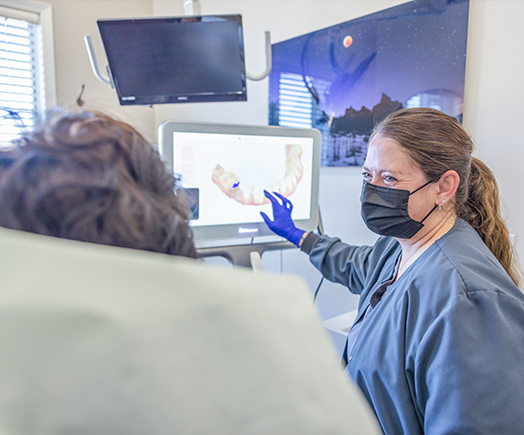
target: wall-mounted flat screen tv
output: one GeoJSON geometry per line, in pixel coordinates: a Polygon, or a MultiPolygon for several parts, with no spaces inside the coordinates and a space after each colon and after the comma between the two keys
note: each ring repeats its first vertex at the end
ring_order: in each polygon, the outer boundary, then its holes
{"type": "Polygon", "coordinates": [[[273,66],[269,82],[269,124],[292,127],[318,128],[322,133],[322,166],[361,166],[365,159],[370,132],[375,124],[391,113],[401,108],[418,107],[433,107],[461,120],[463,111],[469,0],[416,0],[272,45],[273,66]]]}
{"type": "Polygon", "coordinates": [[[241,15],[222,15],[218,16],[196,16],[137,19],[97,20],[97,23],[109,65],[108,69],[116,90],[121,105],[147,105],[171,103],[231,101],[243,101],[247,100],[242,21],[241,15]]]}

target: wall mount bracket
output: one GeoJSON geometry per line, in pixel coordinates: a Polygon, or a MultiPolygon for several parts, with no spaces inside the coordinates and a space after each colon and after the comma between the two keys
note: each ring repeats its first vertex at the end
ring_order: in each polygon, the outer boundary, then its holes
{"type": "MultiPolygon", "coordinates": [[[[105,74],[101,71],[94,48],[91,35],[85,35],[84,40],[92,70],[96,78],[103,83],[110,85],[114,89],[114,84],[110,75],[109,67],[107,67],[108,75],[105,74]]],[[[262,74],[254,75],[246,71],[246,77],[253,81],[259,81],[264,79],[270,74],[272,67],[272,53],[270,32],[265,30],[265,41],[266,63],[266,69],[262,74]]]]}
{"type": "Polygon", "coordinates": [[[102,73],[100,69],[99,65],[93,45],[91,35],[84,35],[84,41],[92,70],[96,78],[100,81],[105,84],[111,85],[111,87],[114,87],[112,82],[109,77],[102,73]]]}

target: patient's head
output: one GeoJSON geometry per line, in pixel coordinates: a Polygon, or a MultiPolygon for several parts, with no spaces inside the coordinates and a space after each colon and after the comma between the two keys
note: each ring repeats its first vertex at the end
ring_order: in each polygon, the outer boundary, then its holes
{"type": "Polygon", "coordinates": [[[131,126],[100,113],[84,110],[52,115],[43,127],[18,139],[14,148],[0,153],[0,226],[63,238],[192,257],[197,257],[191,231],[187,223],[187,208],[184,200],[175,193],[176,180],[166,170],[158,154],[146,140],[131,126]]]}

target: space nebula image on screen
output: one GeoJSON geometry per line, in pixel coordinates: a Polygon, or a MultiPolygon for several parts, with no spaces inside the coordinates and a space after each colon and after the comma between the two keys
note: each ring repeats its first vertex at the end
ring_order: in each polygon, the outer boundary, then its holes
{"type": "Polygon", "coordinates": [[[389,114],[402,108],[417,107],[432,107],[462,120],[464,91],[469,0],[417,0],[272,45],[273,65],[269,82],[269,124],[293,127],[316,128],[322,132],[322,166],[360,166],[364,163],[370,133],[374,125],[389,114]]]}

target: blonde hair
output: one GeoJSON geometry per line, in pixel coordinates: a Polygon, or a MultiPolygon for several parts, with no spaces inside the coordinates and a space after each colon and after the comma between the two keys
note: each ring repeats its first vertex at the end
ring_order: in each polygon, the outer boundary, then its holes
{"type": "Polygon", "coordinates": [[[469,223],[477,232],[490,250],[499,261],[517,286],[520,282],[520,274],[514,249],[510,241],[507,227],[501,215],[498,185],[492,172],[483,162],[471,156],[474,146],[471,138],[461,125],[455,118],[437,110],[428,108],[402,109],[391,114],[375,127],[372,136],[388,137],[398,142],[429,179],[437,179],[446,171],[455,170],[461,179],[453,200],[457,216],[469,223]]]}

